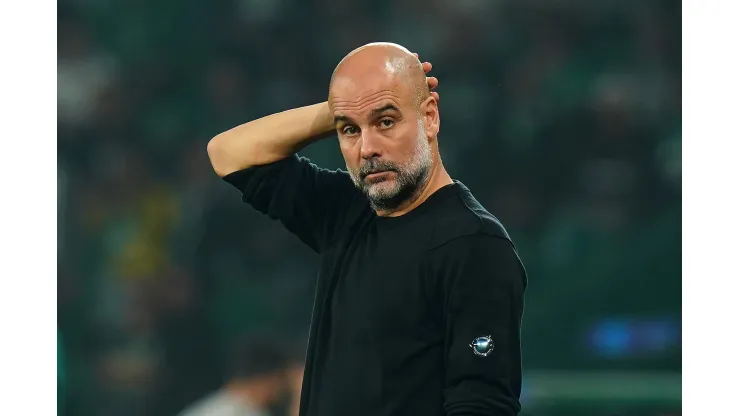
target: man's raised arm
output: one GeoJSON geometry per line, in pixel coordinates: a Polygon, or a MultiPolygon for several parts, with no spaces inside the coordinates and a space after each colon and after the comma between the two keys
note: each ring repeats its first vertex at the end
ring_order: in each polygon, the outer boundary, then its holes
{"type": "Polygon", "coordinates": [[[326,137],[335,130],[333,120],[327,101],[320,103],[269,115],[233,128],[216,136],[208,142],[207,150],[214,171],[221,177],[254,166],[269,164],[289,157],[310,143],[326,137]]]}

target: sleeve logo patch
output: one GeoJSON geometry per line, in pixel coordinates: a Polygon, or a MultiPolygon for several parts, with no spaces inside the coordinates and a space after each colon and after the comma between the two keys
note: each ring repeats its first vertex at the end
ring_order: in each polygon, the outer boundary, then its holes
{"type": "Polygon", "coordinates": [[[474,354],[478,356],[485,357],[489,355],[494,349],[494,344],[490,335],[488,336],[484,336],[478,337],[474,339],[470,346],[473,350],[474,354]]]}

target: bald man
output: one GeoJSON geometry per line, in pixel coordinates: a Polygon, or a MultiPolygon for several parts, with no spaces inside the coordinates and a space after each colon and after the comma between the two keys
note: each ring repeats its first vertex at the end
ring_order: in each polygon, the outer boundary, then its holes
{"type": "Polygon", "coordinates": [[[243,201],[283,224],[321,257],[300,406],[301,416],[396,415],[516,415],[520,409],[521,369],[520,332],[526,273],[508,235],[498,220],[483,208],[463,184],[452,179],[443,166],[438,144],[440,121],[435,79],[425,77],[431,66],[397,44],[375,43],[354,50],[338,64],[330,82],[328,102],[277,113],[245,124],[214,137],[207,148],[215,172],[242,192],[243,201]],[[322,169],[295,154],[306,145],[336,132],[347,171],[322,169]]]}

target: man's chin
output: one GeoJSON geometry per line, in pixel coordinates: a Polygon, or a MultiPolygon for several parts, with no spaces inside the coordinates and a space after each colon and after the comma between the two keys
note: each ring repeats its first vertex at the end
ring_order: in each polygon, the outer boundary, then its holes
{"type": "Polygon", "coordinates": [[[381,180],[375,180],[365,185],[365,188],[367,195],[375,199],[377,198],[382,199],[392,198],[398,193],[397,184],[396,180],[392,179],[383,179],[381,180]]]}

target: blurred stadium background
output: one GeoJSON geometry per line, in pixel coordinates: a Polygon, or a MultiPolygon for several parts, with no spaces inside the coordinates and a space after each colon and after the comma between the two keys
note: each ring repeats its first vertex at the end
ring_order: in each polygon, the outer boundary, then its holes
{"type": "MultiPolygon", "coordinates": [[[[207,140],[221,131],[269,113],[325,100],[333,66],[351,49],[374,40],[400,43],[434,64],[433,75],[440,79],[442,129],[440,139],[446,165],[508,228],[531,275],[523,331],[524,369],[523,415],[653,416],[681,414],[681,2],[673,0],[344,0],[58,0],[58,326],[64,341],[64,409],[68,415],[171,415],[218,388],[229,368],[228,353],[240,339],[271,336],[290,341],[296,358],[303,354],[311,315],[317,259],[283,229],[240,202],[238,193],[211,172],[205,150],[207,140]]],[[[303,153],[323,167],[343,167],[335,140],[326,140],[303,153]]]]}

